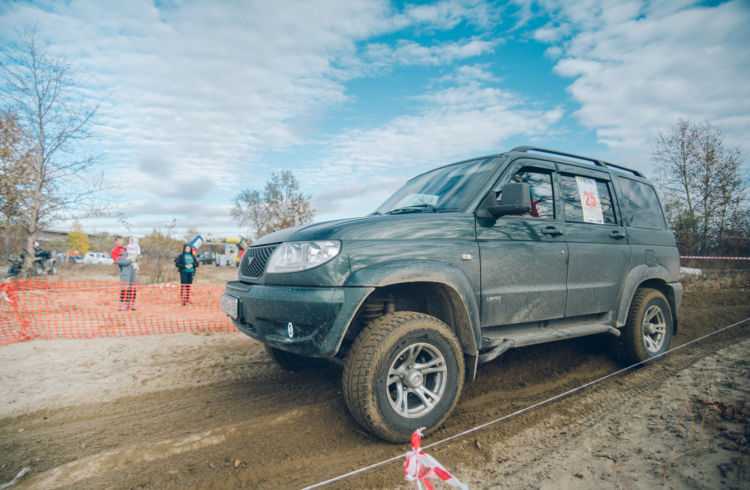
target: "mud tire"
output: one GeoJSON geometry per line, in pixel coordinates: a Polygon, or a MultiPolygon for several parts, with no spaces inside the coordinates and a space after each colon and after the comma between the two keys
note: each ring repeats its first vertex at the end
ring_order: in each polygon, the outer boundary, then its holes
{"type": "Polygon", "coordinates": [[[425,435],[442,425],[456,406],[462,389],[464,378],[464,359],[460,345],[453,331],[443,322],[428,315],[412,312],[393,312],[376,319],[363,329],[353,344],[345,362],[343,373],[343,393],[348,409],[357,422],[374,435],[388,441],[396,443],[408,441],[415,429],[426,427],[425,435]],[[425,393],[422,389],[429,390],[430,404],[414,392],[425,393]],[[402,376],[393,374],[406,368],[402,376]],[[410,385],[400,381],[405,375],[410,385]],[[406,395],[400,399],[398,394],[406,391],[406,395]],[[440,396],[431,397],[434,392],[440,396]]]}
{"type": "Polygon", "coordinates": [[[639,288],[636,293],[631,304],[626,325],[622,329],[622,334],[616,346],[616,353],[622,362],[628,365],[662,357],[669,349],[673,332],[673,325],[671,308],[664,294],[659,290],[648,288],[639,288]]]}

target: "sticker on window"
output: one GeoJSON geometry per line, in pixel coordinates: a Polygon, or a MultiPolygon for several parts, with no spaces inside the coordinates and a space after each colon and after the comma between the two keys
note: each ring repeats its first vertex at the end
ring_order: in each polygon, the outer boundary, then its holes
{"type": "Polygon", "coordinates": [[[592,179],[584,177],[576,176],[576,178],[583,215],[584,222],[591,223],[596,223],[603,224],[604,220],[596,181],[592,179]]]}

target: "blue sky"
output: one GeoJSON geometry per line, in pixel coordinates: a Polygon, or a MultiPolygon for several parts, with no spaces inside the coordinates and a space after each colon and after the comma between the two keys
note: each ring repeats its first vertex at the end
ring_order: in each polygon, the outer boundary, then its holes
{"type": "Polygon", "coordinates": [[[70,1],[0,2],[0,47],[13,43],[18,29],[34,25],[49,55],[65,57],[76,66],[88,97],[101,101],[91,150],[101,155],[107,178],[118,187],[108,193],[107,216],[83,220],[84,231],[145,234],[175,220],[178,233],[190,227],[218,236],[253,234],[236,226],[229,214],[232,197],[245,188],[261,190],[274,171],[292,169],[316,211],[316,221],[363,215],[373,210],[409,177],[442,164],[530,144],[600,157],[652,173],[650,153],[658,132],[667,132],[681,116],[698,123],[708,120],[723,127],[728,145],[741,147],[746,163],[750,150],[750,6],[749,2],[516,0],[507,3],[476,0],[421,2],[361,0],[261,1],[70,1]],[[124,229],[122,216],[132,228],[124,229]]]}

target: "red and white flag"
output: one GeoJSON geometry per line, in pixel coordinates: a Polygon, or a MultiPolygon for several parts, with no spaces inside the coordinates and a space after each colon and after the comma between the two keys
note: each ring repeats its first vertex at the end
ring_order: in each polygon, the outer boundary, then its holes
{"type": "Polygon", "coordinates": [[[448,472],[437,460],[421,451],[421,439],[423,428],[415,430],[411,438],[411,443],[413,450],[407,454],[404,468],[406,481],[416,481],[419,489],[434,490],[434,486],[430,483],[429,479],[439,479],[451,486],[465,489],[469,488],[448,472]]]}

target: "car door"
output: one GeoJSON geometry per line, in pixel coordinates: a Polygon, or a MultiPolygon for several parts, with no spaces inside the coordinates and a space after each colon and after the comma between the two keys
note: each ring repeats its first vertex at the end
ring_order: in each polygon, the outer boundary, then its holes
{"type": "Polygon", "coordinates": [[[567,247],[564,235],[564,223],[558,219],[555,207],[555,197],[553,181],[554,163],[523,159],[513,162],[491,190],[496,197],[505,183],[516,181],[528,183],[531,194],[531,210],[523,215],[477,219],[477,232],[481,261],[481,294],[482,326],[492,326],[524,323],[563,317],[565,308],[567,265],[567,247]]]}
{"type": "Polygon", "coordinates": [[[612,311],[620,291],[621,286],[630,261],[630,250],[626,230],[613,202],[613,185],[607,172],[559,164],[558,180],[564,217],[569,257],[567,281],[568,292],[565,311],[566,318],[612,311]]]}

